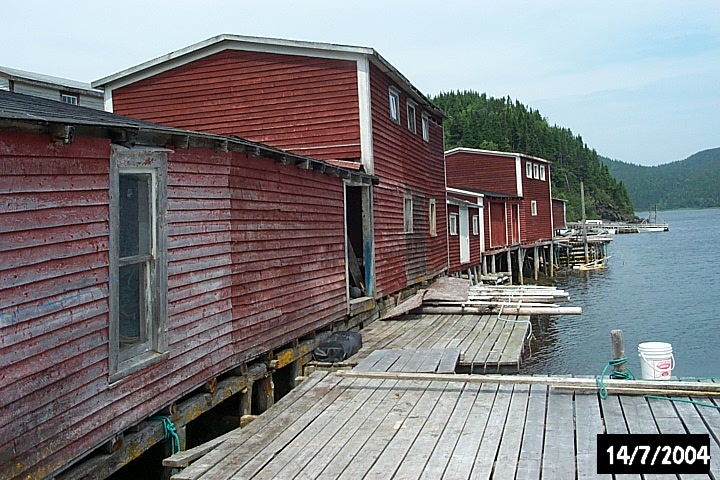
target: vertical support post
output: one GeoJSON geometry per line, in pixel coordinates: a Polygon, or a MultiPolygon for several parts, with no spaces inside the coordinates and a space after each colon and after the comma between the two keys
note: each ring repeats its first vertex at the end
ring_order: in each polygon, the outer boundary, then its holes
{"type": "Polygon", "coordinates": [[[551,278],[554,277],[554,251],[555,249],[554,242],[551,241],[549,249],[549,274],[551,278]]]}
{"type": "Polygon", "coordinates": [[[488,273],[487,267],[487,263],[488,257],[487,256],[483,254],[482,257],[482,273],[483,275],[487,275],[488,273]]]}
{"type": "Polygon", "coordinates": [[[495,254],[492,254],[491,257],[491,271],[494,275],[496,272],[496,259],[495,254]]]}
{"type": "Polygon", "coordinates": [[[534,280],[537,281],[539,277],[539,247],[535,246],[533,251],[534,271],[534,280]]]}
{"type": "MultiPolygon", "coordinates": [[[[612,355],[614,361],[621,358],[625,358],[624,334],[622,330],[611,330],[612,350],[612,355]]],[[[625,373],[627,369],[626,365],[624,362],[623,364],[614,366],[614,371],[620,373],[625,373]]]]}
{"type": "Polygon", "coordinates": [[[513,278],[512,257],[511,252],[512,251],[508,250],[506,255],[507,257],[507,264],[509,279],[509,284],[512,285],[513,283],[513,278]]]}
{"type": "Polygon", "coordinates": [[[523,267],[524,266],[525,254],[525,250],[521,246],[518,251],[517,260],[518,258],[518,275],[519,283],[520,285],[524,285],[523,267]]]}

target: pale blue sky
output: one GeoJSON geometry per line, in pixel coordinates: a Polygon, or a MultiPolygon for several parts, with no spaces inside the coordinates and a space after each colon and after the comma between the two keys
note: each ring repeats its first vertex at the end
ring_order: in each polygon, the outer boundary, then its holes
{"type": "Polygon", "coordinates": [[[651,165],[681,160],[698,151],[720,145],[720,1],[612,0],[597,2],[572,0],[504,1],[349,1],[335,0],[255,1],[183,0],[165,2],[126,0],[114,4],[85,0],[63,3],[34,0],[5,3],[0,14],[3,45],[0,49],[0,65],[90,82],[221,33],[271,37],[373,47],[427,95],[453,90],[476,90],[496,97],[509,96],[541,112],[552,123],[572,130],[601,154],[632,163],[651,165]]]}

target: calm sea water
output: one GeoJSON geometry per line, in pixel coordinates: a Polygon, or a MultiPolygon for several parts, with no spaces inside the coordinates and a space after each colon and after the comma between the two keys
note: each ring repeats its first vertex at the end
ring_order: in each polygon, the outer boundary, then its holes
{"type": "Polygon", "coordinates": [[[538,341],[532,343],[532,355],[523,368],[523,373],[598,375],[611,357],[610,330],[623,329],[628,366],[637,377],[642,376],[637,347],[639,343],[653,341],[671,343],[676,361],[674,375],[682,377],[720,377],[720,209],[703,210],[659,212],[659,216],[669,224],[670,232],[616,235],[609,247],[610,260],[606,270],[594,272],[578,272],[556,277],[557,286],[571,293],[569,304],[583,307],[583,315],[551,317],[540,325],[534,324],[534,331],[538,341]]]}

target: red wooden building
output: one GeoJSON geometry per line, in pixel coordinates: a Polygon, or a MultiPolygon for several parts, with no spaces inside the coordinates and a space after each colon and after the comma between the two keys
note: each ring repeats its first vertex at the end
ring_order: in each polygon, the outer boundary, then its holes
{"type": "Polygon", "coordinates": [[[553,223],[553,227],[555,234],[559,230],[566,229],[567,225],[566,220],[566,210],[567,200],[554,198],[552,200],[553,223]]]}
{"type": "Polygon", "coordinates": [[[106,110],[167,125],[226,135],[234,135],[374,174],[380,181],[374,188],[347,183],[349,242],[363,269],[362,283],[367,295],[379,299],[439,275],[447,268],[447,250],[442,113],[398,71],[372,48],[228,35],[220,35],[94,82],[92,86],[104,89],[106,110]]]}
{"type": "Polygon", "coordinates": [[[466,274],[470,280],[476,283],[480,280],[480,268],[482,261],[482,255],[485,249],[484,224],[483,211],[484,195],[474,192],[449,188],[447,199],[448,221],[448,253],[449,271],[450,275],[466,274]]]}
{"type": "Polygon", "coordinates": [[[247,407],[249,395],[263,400],[252,379],[268,388],[267,377],[304,353],[302,340],[348,317],[345,216],[347,182],[369,189],[374,177],[364,173],[233,137],[190,132],[43,99],[0,91],[0,408],[0,479],[49,477],[104,443],[114,453],[82,463],[81,476],[102,477],[164,437],[161,423],[146,419],[164,408],[185,439],[185,427],[204,410],[242,394],[247,407]],[[272,352],[286,347],[292,355],[273,358],[272,352]]]}
{"type": "MultiPolygon", "coordinates": [[[[521,154],[464,148],[456,148],[446,152],[447,184],[449,188],[483,191],[489,194],[486,200],[488,239],[487,247],[493,257],[496,253],[517,251],[517,264],[523,267],[526,251],[532,247],[535,273],[540,261],[550,262],[547,256],[552,254],[552,247],[545,253],[545,247],[551,246],[553,235],[553,217],[551,195],[550,166],[546,160],[521,154]],[[543,252],[538,252],[537,247],[543,247],[543,252]]],[[[512,272],[512,263],[509,254],[505,267],[512,272]]],[[[517,271],[522,281],[522,268],[517,271]]]]}

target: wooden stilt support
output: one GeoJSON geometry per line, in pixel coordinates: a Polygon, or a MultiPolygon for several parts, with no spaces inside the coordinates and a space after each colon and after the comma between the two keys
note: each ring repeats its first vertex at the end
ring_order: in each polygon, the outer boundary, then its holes
{"type": "Polygon", "coordinates": [[[549,275],[550,277],[554,277],[554,265],[555,261],[554,256],[555,245],[552,241],[549,247],[549,275]]]}
{"type": "Polygon", "coordinates": [[[520,285],[524,285],[523,266],[524,266],[525,254],[525,249],[521,248],[519,248],[517,257],[518,259],[518,277],[520,285]]]}
{"type": "Polygon", "coordinates": [[[509,284],[512,285],[513,283],[513,276],[512,259],[512,255],[510,250],[508,250],[506,255],[507,259],[507,267],[509,278],[509,284]]]}
{"type": "Polygon", "coordinates": [[[534,280],[537,281],[539,277],[539,247],[535,246],[533,250],[533,262],[534,280]]]}
{"type": "MultiPolygon", "coordinates": [[[[613,361],[614,360],[625,358],[624,335],[622,330],[611,330],[612,352],[613,361]]],[[[622,363],[622,364],[614,366],[614,371],[620,373],[624,375],[627,370],[626,363],[622,363]]]]}

